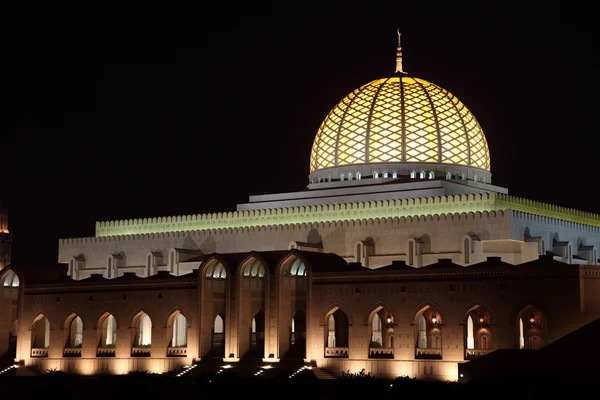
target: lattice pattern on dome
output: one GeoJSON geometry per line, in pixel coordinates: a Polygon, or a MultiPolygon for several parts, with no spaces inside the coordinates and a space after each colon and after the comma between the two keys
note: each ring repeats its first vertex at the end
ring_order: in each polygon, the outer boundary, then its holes
{"type": "Polygon", "coordinates": [[[355,99],[349,104],[339,132],[337,159],[337,165],[359,164],[366,162],[365,157],[365,150],[367,135],[367,127],[373,99],[377,93],[379,85],[386,80],[379,80],[363,86],[358,92],[355,99]]]}
{"type": "Polygon", "coordinates": [[[319,128],[312,149],[310,163],[311,172],[324,168],[338,166],[367,163],[398,162],[431,162],[473,166],[490,170],[489,150],[483,132],[476,119],[458,99],[443,88],[422,79],[395,76],[388,79],[380,79],[367,84],[349,94],[332,109],[319,128]]]}
{"type": "Polygon", "coordinates": [[[403,157],[402,152],[402,125],[400,79],[397,77],[393,77],[383,84],[374,102],[370,125],[369,156],[369,162],[401,162],[403,157]]]}
{"type": "Polygon", "coordinates": [[[405,115],[406,154],[405,161],[410,162],[438,162],[438,139],[436,123],[434,116],[434,111],[429,98],[421,83],[429,83],[425,81],[408,78],[403,78],[404,93],[405,115]]]}
{"type": "Polygon", "coordinates": [[[424,85],[431,98],[432,103],[436,105],[435,109],[440,133],[440,139],[441,155],[440,162],[463,165],[469,165],[469,153],[468,140],[460,114],[456,106],[452,101],[447,101],[453,96],[448,92],[440,87],[430,83],[424,85]]]}

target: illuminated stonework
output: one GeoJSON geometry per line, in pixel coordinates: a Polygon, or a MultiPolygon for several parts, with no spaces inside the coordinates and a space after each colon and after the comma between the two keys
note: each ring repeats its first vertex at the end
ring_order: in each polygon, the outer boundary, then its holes
{"type": "Polygon", "coordinates": [[[422,79],[403,76],[396,76],[388,78],[375,80],[353,91],[336,105],[322,123],[313,144],[310,162],[310,172],[325,168],[359,164],[400,162],[405,163],[437,163],[459,165],[481,168],[490,171],[490,158],[487,143],[481,127],[471,112],[453,95],[439,86],[422,79]]]}

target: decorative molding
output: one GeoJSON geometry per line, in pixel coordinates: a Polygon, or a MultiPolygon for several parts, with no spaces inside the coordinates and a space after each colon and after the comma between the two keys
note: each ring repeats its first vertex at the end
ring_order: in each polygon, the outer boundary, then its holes
{"type": "MultiPolygon", "coordinates": [[[[421,217],[439,215],[452,215],[464,213],[486,212],[512,210],[600,228],[600,215],[548,204],[494,192],[477,194],[415,198],[391,200],[292,207],[177,216],[96,222],[96,238],[103,237],[211,230],[218,230],[321,223],[338,223],[344,221],[355,221],[407,217],[421,217]]],[[[61,239],[61,243],[73,243],[73,240],[87,240],[83,239],[61,239]]]]}

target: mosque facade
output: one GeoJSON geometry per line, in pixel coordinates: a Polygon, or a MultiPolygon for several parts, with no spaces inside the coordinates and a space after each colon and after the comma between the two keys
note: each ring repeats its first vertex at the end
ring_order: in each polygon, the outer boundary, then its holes
{"type": "Polygon", "coordinates": [[[54,368],[81,374],[116,374],[136,370],[167,372],[214,357],[232,365],[248,357],[275,364],[286,358],[298,358],[336,374],[364,369],[382,377],[410,376],[424,379],[457,380],[458,365],[499,349],[535,350],[600,317],[600,215],[511,196],[507,189],[493,184],[490,153],[483,130],[472,113],[457,97],[435,84],[404,72],[399,42],[395,74],[368,83],[346,95],[325,118],[317,132],[310,155],[308,184],[304,191],[253,196],[231,212],[96,222],[95,237],[59,239],[58,265],[30,269],[11,264],[6,212],[0,220],[3,268],[0,272],[0,354],[10,354],[17,363],[42,370],[54,368]]]}

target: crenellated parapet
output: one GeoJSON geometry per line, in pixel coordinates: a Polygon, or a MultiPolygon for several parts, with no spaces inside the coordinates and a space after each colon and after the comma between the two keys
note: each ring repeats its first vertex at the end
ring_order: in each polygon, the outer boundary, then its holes
{"type": "Polygon", "coordinates": [[[495,193],[495,202],[497,209],[509,209],[545,217],[553,218],[559,220],[597,227],[600,227],[600,215],[559,206],[549,204],[537,201],[521,198],[500,193],[495,193]]]}
{"type": "Polygon", "coordinates": [[[96,222],[96,237],[100,237],[217,229],[247,228],[251,227],[344,221],[447,214],[504,210],[509,209],[597,227],[600,227],[600,215],[570,209],[493,192],[479,194],[457,195],[336,204],[290,207],[273,209],[251,210],[202,214],[96,222]]]}
{"type": "Polygon", "coordinates": [[[288,233],[301,232],[305,233],[312,228],[322,231],[331,231],[339,228],[344,229],[356,226],[362,226],[368,229],[378,226],[388,226],[401,225],[409,228],[413,225],[419,225],[444,221],[494,220],[499,219],[509,219],[511,215],[501,210],[495,211],[484,211],[447,213],[373,218],[360,218],[315,222],[290,223],[240,227],[216,228],[174,231],[154,233],[129,234],[109,236],[102,236],[79,238],[66,238],[58,240],[60,245],[79,245],[128,241],[173,240],[180,239],[190,236],[201,240],[210,236],[236,236],[248,234],[258,234],[278,232],[284,235],[288,233]]]}
{"type": "Polygon", "coordinates": [[[464,212],[489,211],[496,210],[494,193],[416,198],[352,203],[290,207],[274,209],[252,210],[216,213],[110,221],[96,222],[96,237],[123,235],[216,229],[277,225],[345,221],[366,219],[402,217],[441,214],[451,214],[464,212]]]}

